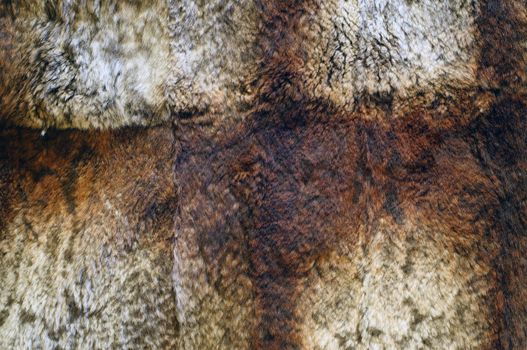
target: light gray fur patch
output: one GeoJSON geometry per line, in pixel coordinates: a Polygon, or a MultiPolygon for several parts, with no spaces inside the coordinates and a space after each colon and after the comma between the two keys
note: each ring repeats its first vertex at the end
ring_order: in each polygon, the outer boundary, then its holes
{"type": "Polygon", "coordinates": [[[478,349],[491,343],[493,335],[491,324],[485,321],[492,310],[487,296],[492,294],[492,267],[481,263],[475,256],[461,256],[446,247],[441,233],[422,227],[413,227],[407,224],[400,232],[394,232],[388,227],[381,227],[368,244],[360,240],[356,247],[333,255],[324,262],[319,262],[306,283],[308,287],[298,302],[298,314],[304,317],[303,326],[304,348],[311,349],[478,349]],[[399,236],[404,232],[405,237],[399,236]]]}
{"type": "Polygon", "coordinates": [[[384,0],[367,1],[361,0],[335,0],[319,3],[319,8],[304,17],[305,32],[309,38],[304,45],[307,60],[304,72],[306,93],[312,96],[324,96],[343,106],[353,106],[354,99],[363,94],[392,94],[405,97],[417,90],[431,90],[438,86],[453,85],[470,85],[474,80],[477,53],[475,20],[478,14],[478,7],[474,1],[384,0]]]}
{"type": "Polygon", "coordinates": [[[29,127],[90,128],[103,128],[127,125],[148,125],[167,118],[168,112],[166,104],[164,80],[168,72],[168,62],[169,50],[167,29],[163,19],[166,15],[166,5],[161,1],[136,2],[132,1],[108,2],[53,1],[36,3],[15,2],[7,15],[1,19],[0,28],[3,37],[0,70],[0,91],[3,119],[29,127]]]}
{"type": "Polygon", "coordinates": [[[259,28],[261,24],[261,14],[253,0],[235,1],[214,1],[190,0],[178,1],[170,0],[169,5],[169,25],[171,36],[170,42],[172,71],[169,86],[170,103],[175,111],[188,110],[198,113],[204,111],[214,114],[231,110],[240,103],[247,102],[253,94],[250,84],[257,79],[257,68],[260,62],[261,56],[258,40],[259,28]]]}
{"type": "Polygon", "coordinates": [[[206,112],[220,114],[247,100],[251,95],[251,82],[255,80],[258,55],[257,35],[259,26],[259,12],[252,1],[230,2],[218,1],[108,1],[55,0],[36,4],[28,1],[18,1],[0,6],[0,121],[18,125],[45,129],[49,127],[89,129],[96,128],[114,128],[132,125],[155,125],[179,116],[198,115],[206,112]]]}
{"type": "Polygon", "coordinates": [[[125,254],[112,242],[112,236],[122,222],[117,222],[115,227],[105,230],[99,223],[113,214],[102,210],[99,215],[92,216],[93,225],[74,227],[69,219],[64,220],[58,215],[46,223],[32,221],[31,229],[33,237],[28,236],[28,223],[24,223],[24,215],[18,215],[2,234],[7,236],[0,243],[0,285],[0,313],[0,349],[19,349],[134,348],[174,348],[178,332],[174,295],[170,278],[171,260],[163,244],[155,244],[148,249],[135,247],[125,254]]]}

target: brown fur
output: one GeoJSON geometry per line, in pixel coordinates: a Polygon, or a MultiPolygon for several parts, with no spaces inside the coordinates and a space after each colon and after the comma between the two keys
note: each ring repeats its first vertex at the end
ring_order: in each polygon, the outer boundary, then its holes
{"type": "MultiPolygon", "coordinates": [[[[193,115],[174,110],[169,123],[149,128],[126,128],[106,131],[50,130],[46,133],[18,127],[1,130],[0,143],[0,348],[118,348],[243,349],[367,349],[400,348],[526,349],[527,345],[527,258],[527,221],[527,170],[526,7],[520,0],[451,2],[476,15],[471,45],[457,47],[468,61],[444,60],[437,76],[400,66],[395,55],[396,39],[386,41],[391,59],[367,37],[364,49],[389,67],[357,68],[391,82],[390,90],[371,77],[372,85],[348,84],[345,68],[336,57],[341,54],[353,55],[356,45],[338,44],[335,51],[319,48],[341,40],[338,26],[328,35],[327,23],[341,23],[331,15],[340,2],[251,2],[258,30],[251,72],[241,72],[238,83],[251,89],[241,93],[230,85],[221,86],[229,100],[224,110],[203,95],[192,102],[210,104],[193,115]],[[312,61],[328,64],[324,71],[312,70],[312,61]],[[343,86],[324,75],[329,71],[343,86]]],[[[211,60],[209,67],[225,68],[226,81],[235,67],[211,60]]],[[[404,6],[418,6],[432,2],[406,1],[404,6]]],[[[438,41],[436,50],[449,50],[449,44],[438,41]]]]}

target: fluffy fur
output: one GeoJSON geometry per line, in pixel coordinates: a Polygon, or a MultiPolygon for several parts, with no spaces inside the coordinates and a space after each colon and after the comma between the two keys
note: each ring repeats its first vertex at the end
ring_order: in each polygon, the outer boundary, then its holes
{"type": "MultiPolygon", "coordinates": [[[[55,39],[70,37],[63,19],[59,36],[44,35],[36,45],[34,33],[44,33],[38,14],[49,16],[51,8],[12,2],[1,23],[3,54],[25,53],[18,66],[14,60],[1,60],[3,127],[0,142],[0,348],[349,349],[523,349],[527,347],[527,258],[527,139],[525,131],[527,120],[527,10],[523,1],[387,1],[328,1],[202,2],[101,4],[87,22],[109,32],[131,33],[141,25],[141,12],[157,20],[143,25],[164,34],[143,48],[152,53],[141,59],[141,45],[124,43],[85,66],[59,62],[55,66],[44,63],[53,54],[31,55],[55,39]],[[54,97],[62,88],[49,92],[46,74],[75,77],[76,91],[88,88],[88,81],[104,85],[100,72],[105,63],[142,62],[130,65],[114,101],[135,101],[142,113],[101,107],[83,113],[107,98],[103,89],[82,97],[79,111],[63,117],[77,105],[54,97]],[[144,81],[161,92],[150,100],[133,86],[144,81]],[[20,126],[91,129],[87,130],[31,130],[20,126]],[[113,26],[112,10],[129,19],[113,26]],[[139,65],[149,76],[131,74],[139,65]]],[[[91,12],[74,6],[60,15],[75,23],[91,12]]],[[[91,52],[97,40],[79,44],[82,52],[91,52]]],[[[67,62],[82,60],[80,53],[67,62]]]]}
{"type": "Polygon", "coordinates": [[[56,0],[52,1],[10,1],[0,4],[0,109],[0,121],[10,124],[42,129],[53,128],[103,129],[134,125],[150,126],[165,122],[177,114],[181,117],[226,111],[235,103],[243,102],[250,91],[250,77],[257,63],[256,52],[257,13],[252,2],[237,3],[188,1],[69,1],[56,0]]]}

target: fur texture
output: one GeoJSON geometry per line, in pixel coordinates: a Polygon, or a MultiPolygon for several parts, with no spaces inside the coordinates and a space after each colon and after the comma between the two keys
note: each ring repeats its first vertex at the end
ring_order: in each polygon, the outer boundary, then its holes
{"type": "Polygon", "coordinates": [[[52,1],[8,1],[0,5],[0,82],[1,109],[0,120],[11,124],[44,129],[51,128],[105,129],[133,125],[154,125],[168,121],[175,113],[184,118],[190,115],[223,112],[245,100],[250,90],[250,78],[258,63],[256,52],[257,13],[254,3],[245,1],[238,3],[187,1],[69,1],[56,0],[52,1]]]}
{"type": "Polygon", "coordinates": [[[523,1],[390,1],[312,1],[119,3],[33,6],[8,1],[0,29],[4,55],[22,54],[19,65],[14,59],[0,61],[3,128],[0,137],[0,348],[340,349],[523,349],[527,347],[527,258],[527,134],[527,9],[523,1]],[[83,19],[105,36],[80,43],[68,61],[52,61],[63,54],[38,49],[75,39],[83,19]],[[74,76],[75,98],[59,100],[66,83],[53,92],[47,73],[64,83],[74,76]],[[134,29],[143,26],[153,36],[141,45],[134,29]],[[131,70],[102,72],[104,67],[121,62],[131,70]],[[91,129],[87,130],[31,130],[21,126],[91,129]],[[129,33],[121,44],[108,44],[118,32],[129,33]],[[120,76],[105,90],[100,88],[111,75],[120,76]],[[110,90],[114,107],[101,107],[110,90]],[[137,104],[138,109],[117,109],[128,102],[137,104]],[[75,94],[96,85],[94,94],[75,94]],[[56,26],[45,25],[55,17],[56,26]]]}

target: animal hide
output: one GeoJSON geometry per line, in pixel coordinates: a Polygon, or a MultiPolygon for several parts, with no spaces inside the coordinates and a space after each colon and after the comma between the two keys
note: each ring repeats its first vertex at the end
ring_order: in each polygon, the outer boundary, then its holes
{"type": "Polygon", "coordinates": [[[422,0],[196,1],[3,0],[0,4],[0,349],[154,348],[163,349],[527,349],[527,4],[522,0],[422,0]]]}

